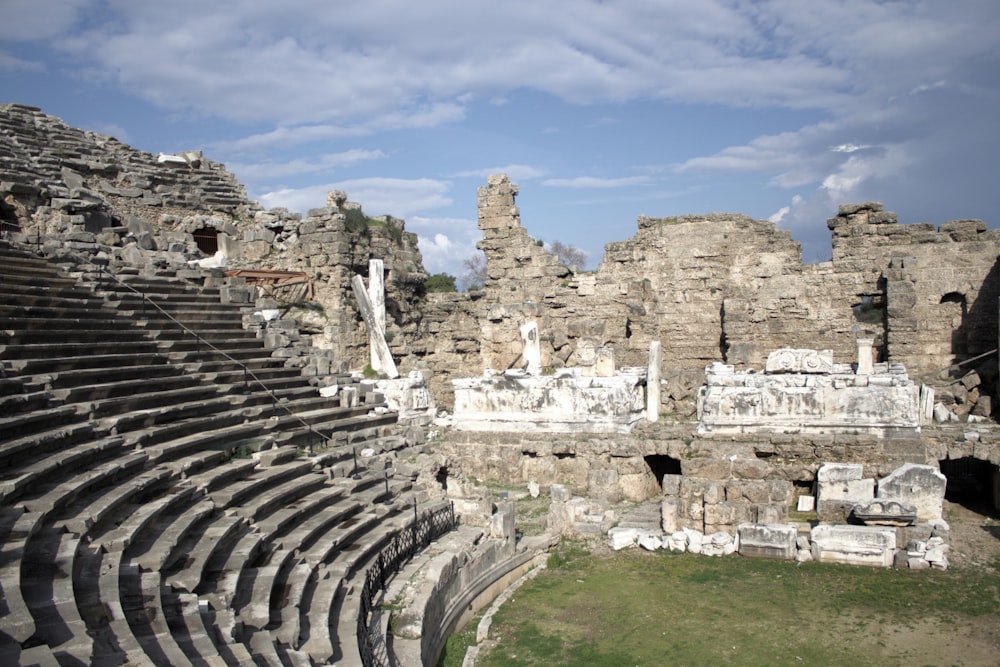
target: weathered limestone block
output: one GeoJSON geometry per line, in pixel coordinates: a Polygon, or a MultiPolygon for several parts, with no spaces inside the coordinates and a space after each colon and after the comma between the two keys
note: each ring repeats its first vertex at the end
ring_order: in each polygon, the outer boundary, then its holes
{"type": "Polygon", "coordinates": [[[872,566],[888,568],[892,566],[896,545],[896,532],[890,528],[879,528],[866,526],[830,525],[819,525],[812,528],[811,534],[813,558],[818,561],[872,566]]]}
{"type": "Polygon", "coordinates": [[[855,505],[852,513],[854,517],[866,525],[907,526],[914,524],[917,519],[917,511],[914,505],[887,498],[881,498],[855,505]]]}
{"type": "Polygon", "coordinates": [[[734,372],[731,366],[715,363],[706,367],[706,378],[698,399],[698,432],[720,434],[792,432],[834,433],[862,432],[880,435],[887,432],[918,431],[920,422],[920,387],[909,380],[904,369],[899,365],[875,364],[870,374],[860,375],[848,364],[827,364],[825,357],[799,357],[807,351],[786,349],[772,354],[770,373],[734,372]]]}
{"type": "Polygon", "coordinates": [[[796,554],[796,547],[797,529],[795,525],[777,524],[742,523],[738,526],[739,544],[739,552],[741,556],[763,557],[790,560],[794,559],[796,554]]]}
{"type": "Polygon", "coordinates": [[[751,514],[755,516],[756,523],[776,524],[787,522],[787,505],[783,503],[762,503],[753,505],[751,514]]]}
{"type": "Polygon", "coordinates": [[[765,364],[765,373],[771,374],[776,373],[830,373],[834,371],[833,357],[832,350],[821,350],[784,348],[770,353],[765,364]]]}
{"type": "Polygon", "coordinates": [[[571,432],[609,432],[626,433],[643,418],[645,405],[641,377],[637,374],[620,374],[607,378],[587,377],[567,372],[549,376],[533,376],[509,371],[502,375],[452,380],[455,392],[454,417],[455,428],[461,430],[492,431],[571,432]]]}
{"type": "Polygon", "coordinates": [[[818,470],[816,476],[817,482],[824,483],[828,482],[832,483],[861,480],[863,477],[863,467],[861,464],[839,463],[824,463],[818,470]]]}
{"type": "Polygon", "coordinates": [[[907,463],[879,481],[878,490],[879,497],[896,499],[916,507],[918,521],[923,522],[942,518],[942,509],[947,479],[938,469],[932,466],[907,463]]]}
{"type": "Polygon", "coordinates": [[[678,531],[682,527],[680,521],[680,508],[681,500],[672,496],[671,498],[664,498],[661,502],[661,527],[664,533],[672,533],[678,531]]]}

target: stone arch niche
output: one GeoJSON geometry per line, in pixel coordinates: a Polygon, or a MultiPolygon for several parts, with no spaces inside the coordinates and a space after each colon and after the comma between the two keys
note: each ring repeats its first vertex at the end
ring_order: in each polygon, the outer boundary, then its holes
{"type": "Polygon", "coordinates": [[[649,470],[653,475],[659,488],[663,489],[663,480],[666,475],[681,475],[681,461],[666,455],[656,454],[643,456],[643,458],[649,470]]]}
{"type": "Polygon", "coordinates": [[[887,360],[886,347],[886,322],[887,316],[885,295],[881,292],[857,294],[857,301],[851,305],[854,320],[855,336],[872,337],[875,354],[874,362],[882,362],[887,360]]]}
{"type": "Polygon", "coordinates": [[[1000,467],[987,461],[967,456],[956,459],[946,459],[939,461],[940,470],[947,478],[945,498],[951,502],[959,504],[977,512],[986,514],[1000,512],[1000,467]]]}
{"type": "Polygon", "coordinates": [[[950,292],[943,295],[940,300],[939,316],[951,326],[951,352],[957,361],[969,354],[965,322],[968,314],[968,306],[966,296],[959,292],[950,292]]]}
{"type": "Polygon", "coordinates": [[[11,233],[16,233],[21,231],[21,227],[15,209],[0,198],[0,235],[11,233]]]}
{"type": "Polygon", "coordinates": [[[196,244],[200,251],[209,256],[214,255],[219,249],[219,230],[213,227],[203,227],[193,232],[193,237],[196,244]]]}

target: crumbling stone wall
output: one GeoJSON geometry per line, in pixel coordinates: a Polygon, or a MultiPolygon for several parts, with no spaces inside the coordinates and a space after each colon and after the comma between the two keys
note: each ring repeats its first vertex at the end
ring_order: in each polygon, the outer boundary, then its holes
{"type": "Polygon", "coordinates": [[[74,128],[32,106],[0,104],[0,231],[42,242],[51,252],[60,249],[89,254],[102,263],[121,263],[151,269],[182,265],[205,256],[198,237],[207,235],[225,256],[225,267],[303,271],[314,281],[315,301],[289,312],[318,346],[333,349],[343,369],[364,367],[367,357],[367,336],[351,297],[350,278],[356,273],[367,276],[369,258],[384,260],[390,342],[396,355],[405,360],[418,319],[424,274],[415,234],[406,231],[403,222],[390,217],[370,219],[341,192],[331,193],[325,207],[310,210],[305,218],[282,209],[265,210],[248,200],[244,189],[229,171],[193,150],[174,156],[156,156],[130,147],[111,137],[74,128]]]}
{"type": "Polygon", "coordinates": [[[190,214],[194,211],[215,212],[230,218],[249,206],[244,188],[223,166],[203,157],[200,151],[189,151],[180,156],[160,157],[134,149],[109,136],[69,127],[58,118],[44,114],[39,108],[16,104],[1,104],[0,109],[0,198],[8,212],[6,216],[8,223],[45,234],[92,233],[121,224],[134,217],[156,224],[161,214],[190,214]]]}
{"type": "Polygon", "coordinates": [[[365,367],[368,356],[368,337],[354,300],[350,281],[356,274],[368,278],[369,259],[382,259],[385,273],[387,325],[386,335],[398,365],[406,361],[415,334],[424,282],[426,278],[417,244],[417,234],[406,231],[403,221],[387,216],[369,218],[362,213],[360,204],[348,201],[345,192],[333,191],[327,194],[327,206],[309,210],[304,218],[280,208],[255,212],[253,219],[237,221],[238,236],[228,249],[228,264],[235,268],[263,268],[304,272],[314,283],[316,309],[298,308],[294,312],[307,332],[312,332],[314,346],[335,350],[337,357],[356,368],[365,367]]]}
{"type": "MultiPolygon", "coordinates": [[[[853,360],[857,336],[873,336],[880,361],[902,361],[914,377],[944,386],[950,381],[934,372],[997,347],[997,299],[1000,293],[997,258],[1000,253],[1000,233],[977,220],[950,221],[936,229],[928,223],[902,225],[878,203],[845,204],[828,224],[833,233],[833,261],[804,266],[799,245],[771,223],[736,214],[690,215],[666,218],[640,217],[635,237],[606,245],[605,258],[595,273],[573,273],[537,244],[520,225],[516,186],[504,175],[494,175],[479,192],[479,223],[489,276],[479,307],[482,367],[501,370],[517,364],[520,347],[517,328],[530,318],[538,321],[542,339],[543,366],[587,365],[589,350],[604,346],[614,348],[618,365],[644,365],[650,340],[662,341],[664,377],[700,371],[712,361],[725,361],[740,369],[761,367],[769,351],[787,346],[831,349],[839,363],[853,360]],[[873,304],[882,321],[859,321],[854,307],[873,304]]],[[[996,362],[993,357],[980,364],[976,391],[952,400],[971,409],[982,393],[994,391],[996,362]]],[[[668,410],[690,414],[690,401],[667,393],[668,410]]]]}
{"type": "Polygon", "coordinates": [[[827,221],[832,233],[833,261],[841,274],[851,273],[874,276],[873,290],[884,295],[886,307],[886,344],[889,358],[904,363],[914,377],[924,376],[997,347],[997,305],[1000,294],[1000,268],[996,265],[1000,248],[1000,230],[990,230],[982,220],[957,220],[944,223],[936,229],[931,223],[900,225],[894,213],[884,211],[880,203],[869,203],[841,206],[837,217],[827,221]]]}

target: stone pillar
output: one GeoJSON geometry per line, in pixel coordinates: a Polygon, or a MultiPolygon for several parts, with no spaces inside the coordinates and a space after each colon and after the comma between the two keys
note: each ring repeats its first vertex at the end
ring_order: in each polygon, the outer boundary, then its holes
{"type": "Polygon", "coordinates": [[[520,326],[520,333],[522,345],[522,358],[526,372],[530,375],[539,375],[541,371],[541,361],[540,344],[538,335],[537,324],[534,320],[520,326]]]}
{"type": "Polygon", "coordinates": [[[661,363],[661,345],[660,341],[651,341],[650,343],[647,373],[646,412],[646,422],[657,422],[659,413],[661,396],[660,391],[661,363]]]}
{"type": "Polygon", "coordinates": [[[594,371],[595,375],[599,377],[610,377],[614,375],[615,371],[615,367],[614,352],[612,348],[602,347],[597,350],[597,354],[595,362],[594,371]]]}
{"type": "MultiPolygon", "coordinates": [[[[368,295],[372,305],[374,316],[384,334],[386,322],[384,279],[384,264],[382,259],[369,259],[368,295]]],[[[377,345],[375,339],[376,333],[369,330],[370,346],[370,364],[373,370],[380,372],[384,371],[379,355],[376,351],[377,345]]]]}
{"type": "Polygon", "coordinates": [[[870,338],[856,338],[857,350],[857,366],[856,375],[870,375],[873,370],[872,352],[874,339],[870,338]]]}
{"type": "Polygon", "coordinates": [[[379,357],[382,370],[390,379],[398,378],[399,374],[387,344],[384,337],[384,331],[380,326],[365,288],[363,279],[358,274],[352,278],[352,286],[361,314],[370,333],[374,348],[379,357]]]}

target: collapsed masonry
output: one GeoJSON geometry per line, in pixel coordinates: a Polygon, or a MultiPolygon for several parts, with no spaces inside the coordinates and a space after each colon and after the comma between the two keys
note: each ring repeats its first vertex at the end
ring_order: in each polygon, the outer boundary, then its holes
{"type": "Polygon", "coordinates": [[[622,368],[645,366],[652,346],[662,340],[661,381],[645,390],[658,404],[631,433],[571,433],[559,438],[518,433],[449,432],[434,444],[443,478],[466,476],[504,481],[559,480],[597,503],[648,499],[663,493],[664,476],[680,474],[690,481],[786,482],[797,496],[813,485],[822,461],[862,463],[884,476],[903,463],[974,459],[995,467],[1000,461],[995,434],[986,426],[966,422],[991,416],[997,376],[996,356],[979,357],[997,348],[1000,233],[977,220],[902,225],[878,203],[847,204],[827,223],[832,233],[833,261],[802,265],[800,245],[770,223],[735,214],[640,217],[634,237],[607,245],[602,264],[592,273],[563,266],[521,225],[516,186],[504,175],[492,175],[478,193],[478,221],[489,274],[483,290],[461,294],[423,294],[424,271],[414,235],[393,217],[369,218],[341,192],[330,192],[325,206],[302,215],[256,206],[226,170],[194,152],[166,159],[129,148],[111,138],[75,130],[30,106],[0,106],[0,215],[4,230],[25,242],[39,241],[51,256],[63,251],[90,254],[96,262],[135,264],[149,271],[220,255],[229,270],[273,270],[304,274],[316,292],[313,302],[259,295],[232,276],[226,294],[254,309],[276,355],[297,356],[304,341],[329,352],[322,372],[370,366],[369,339],[351,284],[355,275],[370,277],[371,259],[383,260],[386,315],[384,337],[403,378],[421,370],[438,406],[454,404],[453,378],[477,377],[490,368],[499,377],[519,364],[523,323],[537,321],[538,367],[555,378],[569,368],[595,369],[607,349],[622,368]],[[890,370],[902,364],[913,383],[934,385],[937,420],[964,420],[945,431],[893,439],[870,433],[743,433],[719,437],[694,431],[697,398],[711,364],[723,364],[739,374],[762,366],[773,349],[823,347],[841,365],[855,358],[858,339],[872,339],[874,362],[890,370]]]}

